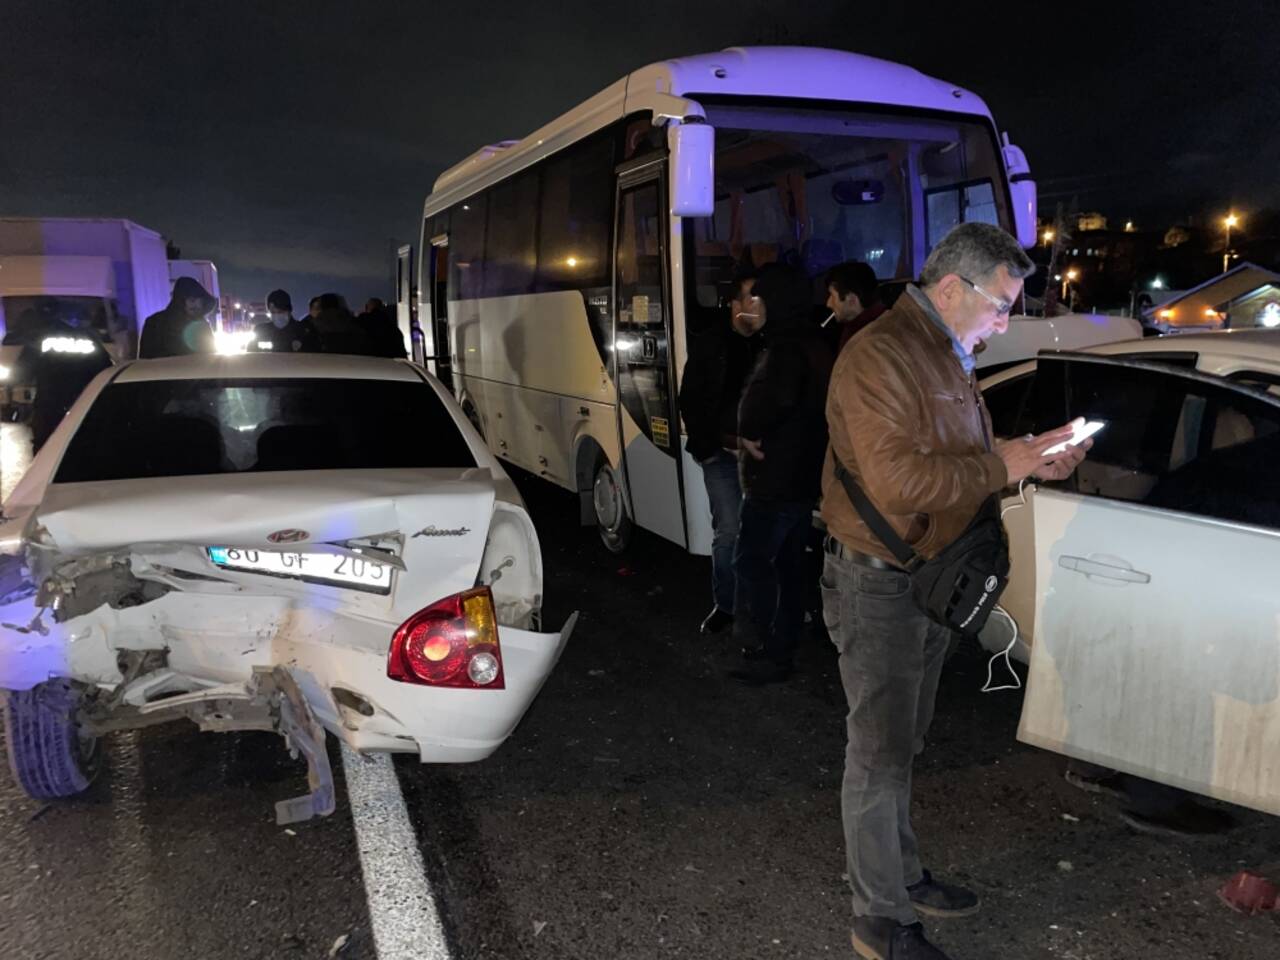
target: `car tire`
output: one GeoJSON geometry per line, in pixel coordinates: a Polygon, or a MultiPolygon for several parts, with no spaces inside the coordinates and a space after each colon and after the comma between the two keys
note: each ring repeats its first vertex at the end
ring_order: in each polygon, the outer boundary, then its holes
{"type": "Polygon", "coordinates": [[[616,470],[602,457],[597,463],[592,488],[592,500],[597,528],[602,542],[611,553],[622,553],[631,542],[634,527],[627,511],[621,482],[616,470]]]}
{"type": "Polygon", "coordinates": [[[101,760],[97,738],[81,737],[75,718],[81,695],[67,680],[52,680],[25,691],[8,691],[5,707],[5,736],[9,766],[15,780],[27,795],[35,799],[46,800],[73,796],[87,790],[100,770],[101,760]]]}

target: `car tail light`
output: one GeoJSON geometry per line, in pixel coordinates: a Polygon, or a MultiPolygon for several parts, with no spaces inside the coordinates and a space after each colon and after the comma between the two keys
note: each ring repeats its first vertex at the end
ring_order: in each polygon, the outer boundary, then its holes
{"type": "Polygon", "coordinates": [[[394,632],[388,658],[388,676],[394,680],[436,686],[477,689],[505,689],[501,652],[491,592],[488,587],[480,587],[447,597],[414,614],[394,632]]]}

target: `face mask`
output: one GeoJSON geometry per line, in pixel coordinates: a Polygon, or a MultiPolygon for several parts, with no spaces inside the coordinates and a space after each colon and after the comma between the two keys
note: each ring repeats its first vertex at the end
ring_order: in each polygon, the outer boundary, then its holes
{"type": "Polygon", "coordinates": [[[271,312],[271,317],[272,323],[278,328],[282,329],[289,321],[289,315],[286,313],[271,312]]]}

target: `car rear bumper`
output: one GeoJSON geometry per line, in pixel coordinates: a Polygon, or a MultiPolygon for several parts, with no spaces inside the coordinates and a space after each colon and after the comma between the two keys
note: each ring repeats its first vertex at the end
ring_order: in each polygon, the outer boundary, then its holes
{"type": "MultiPolygon", "coordinates": [[[[321,726],[355,749],[415,753],[425,762],[466,762],[485,759],[512,733],[560,656],[577,620],[574,614],[557,633],[543,633],[498,626],[505,684],[503,689],[440,688],[400,682],[387,677],[386,654],[396,625],[298,602],[295,598],[172,591],[151,603],[120,609],[105,606],[61,623],[19,590],[0,603],[0,689],[24,690],[53,677],[65,677],[120,693],[122,703],[143,711],[162,708],[174,691],[201,692],[222,703],[242,685],[251,690],[254,671],[283,665],[293,677],[321,726]],[[165,650],[165,671],[148,686],[139,679],[127,684],[120,668],[122,653],[165,650]]],[[[234,711],[222,729],[235,729],[234,711]]]]}

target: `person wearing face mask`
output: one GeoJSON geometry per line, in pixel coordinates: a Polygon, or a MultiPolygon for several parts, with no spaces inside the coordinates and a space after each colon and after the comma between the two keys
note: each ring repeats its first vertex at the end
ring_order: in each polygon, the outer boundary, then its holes
{"type": "Polygon", "coordinates": [[[706,329],[689,335],[687,360],[680,387],[679,403],[688,438],[687,449],[701,465],[712,516],[712,609],[702,622],[700,632],[705,635],[721,633],[734,622],[736,580],[733,567],[742,495],[738,475],[737,407],[744,383],[755,362],[760,344],[754,317],[746,310],[755,276],[743,275],[734,281],[728,319],[717,309],[706,329]]]}
{"type": "Polygon", "coordinates": [[[291,296],[281,288],[271,292],[266,299],[270,321],[256,325],[248,347],[248,352],[317,352],[321,349],[319,335],[310,319],[297,320],[293,318],[291,296]]]}

